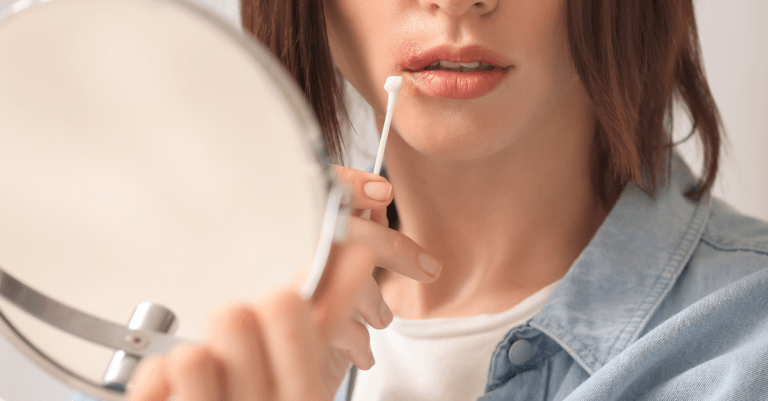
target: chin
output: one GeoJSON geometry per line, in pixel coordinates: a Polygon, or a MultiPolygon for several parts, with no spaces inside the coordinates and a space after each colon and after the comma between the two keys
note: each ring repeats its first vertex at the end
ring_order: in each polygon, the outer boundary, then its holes
{"type": "Polygon", "coordinates": [[[477,134],[473,134],[471,130],[452,131],[448,130],[443,131],[437,130],[419,130],[418,128],[413,130],[406,130],[406,135],[400,135],[403,141],[417,152],[436,160],[443,161],[459,161],[479,159],[487,157],[493,154],[498,149],[493,149],[493,144],[499,142],[491,138],[485,138],[477,134]],[[409,135],[408,133],[419,133],[409,135]]]}

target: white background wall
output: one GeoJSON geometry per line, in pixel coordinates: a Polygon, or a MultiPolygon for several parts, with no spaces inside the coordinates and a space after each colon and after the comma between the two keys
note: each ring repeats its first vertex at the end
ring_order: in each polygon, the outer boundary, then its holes
{"type": "MultiPolygon", "coordinates": [[[[715,186],[715,194],[725,199],[742,212],[768,220],[768,107],[768,38],[768,0],[697,0],[698,19],[706,72],[717,103],[722,113],[726,129],[732,143],[731,154],[726,153],[722,163],[722,172],[715,186]]],[[[0,337],[0,401],[42,401],[71,399],[71,391],[55,381],[16,352],[4,338],[0,337]]],[[[369,108],[361,107],[352,112],[359,135],[352,145],[353,150],[345,164],[363,170],[374,160],[378,142],[378,135],[369,108]]],[[[193,0],[235,24],[238,20],[238,0],[193,0]]],[[[684,156],[697,168],[701,164],[694,142],[680,146],[684,156]]],[[[683,115],[677,118],[676,136],[681,139],[691,127],[683,115]]],[[[0,10],[12,4],[13,0],[0,0],[0,10]]]]}
{"type": "MultiPolygon", "coordinates": [[[[723,155],[722,174],[716,184],[714,194],[723,198],[744,213],[768,220],[768,66],[768,26],[765,22],[768,17],[768,0],[699,0],[697,7],[699,28],[705,67],[711,89],[722,115],[727,133],[732,143],[731,153],[723,155]]],[[[696,167],[701,165],[696,148],[687,143],[681,150],[696,167]]]]}

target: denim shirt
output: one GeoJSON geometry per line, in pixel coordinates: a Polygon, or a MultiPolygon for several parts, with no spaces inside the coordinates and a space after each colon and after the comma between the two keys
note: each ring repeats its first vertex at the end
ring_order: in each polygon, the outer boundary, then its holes
{"type": "MultiPolygon", "coordinates": [[[[483,401],[508,400],[768,400],[768,223],[740,214],[722,201],[705,194],[697,204],[686,199],[683,194],[694,178],[686,162],[675,151],[670,178],[658,188],[654,199],[633,184],[628,184],[601,227],[573,264],[541,312],[524,324],[509,331],[497,345],[491,359],[483,401]]],[[[351,399],[356,370],[353,366],[335,397],[335,401],[351,399]]]]}

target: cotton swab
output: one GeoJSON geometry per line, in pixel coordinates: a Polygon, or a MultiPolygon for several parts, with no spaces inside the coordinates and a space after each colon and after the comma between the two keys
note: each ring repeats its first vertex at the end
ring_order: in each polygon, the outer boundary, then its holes
{"type": "MultiPolygon", "coordinates": [[[[346,224],[338,224],[339,220],[338,214],[341,209],[334,207],[328,207],[326,211],[321,229],[321,240],[314,258],[301,289],[301,297],[306,300],[310,299],[314,293],[325,269],[331,246],[331,240],[335,241],[345,236],[346,224]]],[[[402,83],[402,77],[396,76],[391,76],[386,79],[384,87],[389,95],[385,121],[374,170],[374,174],[379,174],[382,163],[393,111],[402,83]]],[[[338,205],[343,202],[343,190],[339,187],[334,187],[328,197],[329,204],[338,205]]],[[[370,220],[370,210],[363,210],[362,218],[370,220]]]]}
{"type": "MultiPolygon", "coordinates": [[[[384,88],[388,93],[388,102],[383,129],[377,156],[373,173],[379,175],[383,159],[393,112],[402,83],[403,78],[400,76],[390,76],[385,80],[384,88]]],[[[370,220],[370,210],[365,210],[360,217],[370,220]]]]}

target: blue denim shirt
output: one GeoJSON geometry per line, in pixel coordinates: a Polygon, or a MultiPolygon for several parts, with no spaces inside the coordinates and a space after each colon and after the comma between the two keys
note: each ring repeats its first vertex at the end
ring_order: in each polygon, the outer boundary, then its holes
{"type": "MultiPolygon", "coordinates": [[[[511,400],[768,400],[768,223],[742,215],[722,201],[706,193],[698,203],[689,202],[683,194],[693,179],[690,169],[678,154],[674,152],[671,179],[657,189],[655,200],[633,184],[628,184],[601,227],[568,271],[542,311],[523,325],[513,328],[498,343],[492,356],[482,401],[511,400]],[[511,344],[527,342],[531,350],[527,360],[515,349],[510,353],[511,344]]],[[[346,400],[354,388],[354,366],[336,396],[335,401],[346,400]]]]}

